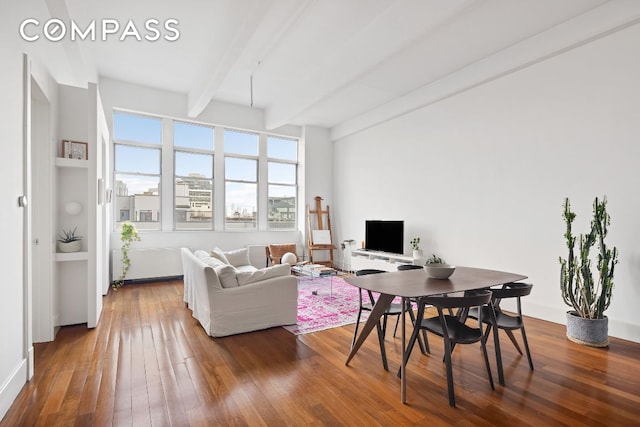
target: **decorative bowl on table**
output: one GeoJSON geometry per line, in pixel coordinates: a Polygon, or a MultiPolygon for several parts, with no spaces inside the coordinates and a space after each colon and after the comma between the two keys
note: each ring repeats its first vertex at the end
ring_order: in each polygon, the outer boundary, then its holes
{"type": "Polygon", "coordinates": [[[448,279],[453,273],[456,267],[452,265],[446,264],[427,264],[423,266],[426,272],[428,277],[436,279],[448,279]]]}

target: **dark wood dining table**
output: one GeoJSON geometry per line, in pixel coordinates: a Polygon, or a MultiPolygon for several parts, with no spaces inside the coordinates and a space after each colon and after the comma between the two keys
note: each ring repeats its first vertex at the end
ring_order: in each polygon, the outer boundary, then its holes
{"type": "Polygon", "coordinates": [[[359,288],[376,292],[380,294],[367,320],[355,342],[346,360],[346,366],[352,360],[370,333],[375,328],[384,312],[388,309],[393,299],[397,297],[402,297],[401,332],[402,345],[401,364],[401,402],[406,403],[406,368],[404,363],[406,348],[406,333],[405,329],[406,315],[405,310],[407,299],[440,294],[482,289],[526,279],[525,275],[492,270],[468,267],[457,267],[449,279],[437,279],[429,278],[424,269],[419,269],[400,271],[369,275],[350,277],[343,279],[348,283],[359,288]]]}

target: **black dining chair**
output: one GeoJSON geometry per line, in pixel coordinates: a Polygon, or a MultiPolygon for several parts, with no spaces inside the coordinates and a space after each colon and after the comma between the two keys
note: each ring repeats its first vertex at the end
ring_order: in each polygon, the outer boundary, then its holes
{"type": "MultiPolygon", "coordinates": [[[[418,336],[418,343],[422,354],[426,354],[430,352],[426,331],[422,330],[422,337],[418,336]]],[[[397,271],[423,270],[423,266],[419,265],[409,264],[401,264],[397,266],[397,271]]],[[[418,298],[409,298],[407,309],[410,314],[411,320],[413,325],[415,326],[415,317],[413,312],[413,308],[412,304],[418,304],[418,298]]],[[[395,337],[397,328],[397,322],[394,331],[394,337],[395,337]]]]}
{"type": "MultiPolygon", "coordinates": [[[[521,330],[523,342],[528,360],[530,370],[534,370],[532,359],[526,335],[525,327],[522,312],[521,298],[530,294],[532,290],[533,284],[527,283],[509,283],[492,289],[492,305],[495,316],[495,324],[497,329],[505,331],[518,352],[522,355],[524,355],[512,331],[519,329],[521,330]],[[516,299],[516,313],[511,314],[503,311],[500,305],[504,299],[516,299]]],[[[487,326],[484,336],[488,336],[491,331],[493,324],[488,321],[487,310],[492,309],[485,305],[483,319],[487,326]]],[[[468,317],[478,319],[478,308],[469,309],[468,317]]],[[[504,377],[499,370],[499,380],[501,385],[504,385],[504,377]]],[[[497,355],[499,359],[499,366],[501,366],[502,354],[497,355]]]]}
{"type": "MultiPolygon", "coordinates": [[[[485,311],[481,309],[478,312],[478,318],[477,327],[469,326],[462,318],[449,314],[449,309],[456,309],[463,312],[468,309],[475,307],[481,307],[491,304],[492,293],[488,290],[480,290],[478,291],[468,291],[461,295],[450,296],[446,294],[422,297],[419,300],[417,320],[406,351],[404,363],[407,363],[420,330],[423,329],[442,337],[444,341],[444,359],[446,366],[449,401],[450,406],[455,407],[455,399],[452,366],[452,349],[457,344],[471,344],[480,342],[490,386],[494,390],[494,385],[486,347],[486,336],[483,329],[485,311]],[[437,308],[438,315],[427,319],[423,318],[426,304],[437,308]]],[[[490,318],[490,322],[494,321],[493,309],[487,312],[490,318]]]]}

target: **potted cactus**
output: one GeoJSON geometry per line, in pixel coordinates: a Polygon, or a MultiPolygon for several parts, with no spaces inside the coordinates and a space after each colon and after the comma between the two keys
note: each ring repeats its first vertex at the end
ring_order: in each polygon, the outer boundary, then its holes
{"type": "Polygon", "coordinates": [[[558,258],[561,266],[560,281],[563,301],[574,310],[567,312],[567,338],[578,343],[598,347],[604,347],[608,345],[608,320],[604,313],[610,304],[613,290],[614,268],[618,261],[618,252],[616,247],[609,249],[605,244],[610,218],[606,210],[606,196],[600,200],[596,197],[593,203],[593,217],[590,231],[586,234],[580,234],[579,239],[572,234],[572,223],[577,215],[571,211],[569,198],[565,198],[563,215],[566,225],[565,239],[569,250],[567,259],[558,258]],[[597,244],[598,251],[595,262],[597,273],[595,279],[592,270],[593,262],[590,252],[591,248],[597,244]],[[578,254],[573,253],[577,239],[579,243],[578,254]]]}

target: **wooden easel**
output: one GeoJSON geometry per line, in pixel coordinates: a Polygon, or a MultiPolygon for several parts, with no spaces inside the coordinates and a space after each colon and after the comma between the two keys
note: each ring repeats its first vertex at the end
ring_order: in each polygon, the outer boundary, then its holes
{"type": "Polygon", "coordinates": [[[321,205],[322,198],[316,195],[315,199],[316,209],[311,211],[309,205],[307,205],[308,244],[310,261],[313,263],[325,265],[328,267],[333,268],[333,251],[335,247],[332,242],[330,214],[329,206],[326,207],[326,210],[322,210],[321,205]],[[321,242],[314,242],[313,235],[314,230],[328,230],[328,241],[324,240],[321,242]],[[313,251],[329,251],[329,261],[317,261],[313,259],[313,251]],[[312,221],[311,216],[316,214],[316,221],[312,221]],[[312,224],[316,224],[317,228],[312,228],[312,224]],[[324,218],[326,214],[326,223],[324,218]]]}

